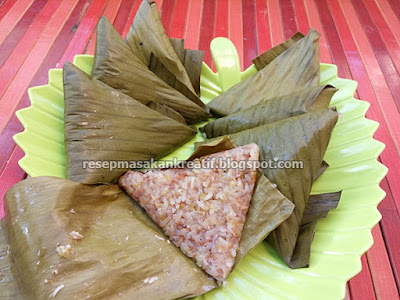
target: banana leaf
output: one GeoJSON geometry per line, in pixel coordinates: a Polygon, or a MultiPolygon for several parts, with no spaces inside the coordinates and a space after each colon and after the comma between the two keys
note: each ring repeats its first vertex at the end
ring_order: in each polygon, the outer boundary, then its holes
{"type": "Polygon", "coordinates": [[[115,179],[130,167],[125,166],[119,169],[112,170],[99,168],[84,168],[84,161],[144,161],[160,157],[169,153],[191,138],[196,134],[196,130],[159,113],[124,94],[119,92],[96,80],[92,80],[88,75],[70,63],[66,63],[63,70],[64,78],[65,116],[65,137],[67,168],[67,178],[71,180],[86,183],[110,182],[115,179]]]}
{"type": "MultiPolygon", "coordinates": [[[[245,255],[258,244],[263,241],[268,234],[288,217],[292,213],[294,205],[277,190],[276,186],[271,183],[260,171],[259,173],[251,202],[244,225],[236,257],[232,266],[236,266],[245,255]]],[[[175,167],[176,169],[164,169],[153,171],[147,175],[140,172],[129,172],[120,178],[119,182],[122,187],[126,188],[129,194],[145,208],[156,223],[161,225],[165,229],[167,233],[171,231],[171,225],[169,221],[166,225],[163,211],[168,208],[163,205],[158,206],[158,201],[166,202],[166,198],[149,200],[146,195],[149,191],[149,185],[156,184],[157,188],[151,188],[151,195],[157,195],[157,190],[163,191],[167,188],[170,194],[176,187],[168,186],[175,181],[176,170],[179,174],[179,178],[184,182],[182,171],[187,171],[194,176],[198,176],[201,170],[192,173],[181,165],[175,167]],[[158,207],[156,214],[152,208],[154,205],[158,207]],[[150,177],[154,179],[150,181],[150,177]]],[[[230,139],[225,137],[199,147],[188,160],[192,160],[197,158],[204,159],[212,154],[214,158],[222,154],[221,152],[236,148],[230,139]]],[[[181,247],[181,242],[177,242],[174,237],[175,233],[171,236],[171,240],[181,247]]],[[[182,219],[178,219],[184,224],[184,227],[191,228],[182,219]]],[[[197,190],[196,187],[191,186],[191,190],[197,190]]],[[[219,219],[225,218],[225,215],[220,215],[219,219]]],[[[207,193],[205,190],[201,189],[201,193],[207,193]]],[[[167,220],[174,219],[170,215],[167,220]]],[[[179,209],[176,214],[182,213],[179,209]]],[[[234,249],[229,248],[229,253],[234,249]]],[[[218,183],[213,181],[211,185],[218,183]]],[[[220,278],[216,277],[217,280],[223,280],[220,278]]],[[[186,249],[182,248],[185,254],[186,249]]],[[[213,205],[216,210],[217,205],[213,205]]]]}
{"type": "Polygon", "coordinates": [[[288,265],[291,268],[299,268],[308,267],[309,265],[311,251],[311,247],[318,221],[320,219],[327,217],[329,211],[336,208],[340,199],[341,192],[334,192],[336,193],[331,193],[316,195],[310,195],[305,209],[300,227],[295,249],[288,265]]]}
{"type": "Polygon", "coordinates": [[[304,36],[303,34],[299,32],[295,34],[290,38],[284,42],[268,50],[259,56],[252,60],[258,70],[260,70],[270,63],[277,57],[293,45],[298,41],[305,37],[304,36]]]}
{"type": "Polygon", "coordinates": [[[330,193],[310,195],[306,206],[303,215],[302,221],[302,225],[316,221],[323,218],[327,217],[329,211],[336,208],[339,202],[341,196],[341,192],[334,192],[330,193]]]}
{"type": "Polygon", "coordinates": [[[13,270],[7,274],[7,285],[2,286],[2,296],[20,295],[19,299],[50,299],[56,290],[56,299],[150,299],[173,299],[200,295],[217,286],[213,279],[209,277],[176,247],[167,241],[167,237],[161,231],[133,201],[117,185],[85,185],[54,177],[37,177],[24,180],[12,187],[5,196],[5,216],[2,229],[6,236],[9,249],[7,254],[8,266],[1,259],[1,265],[6,271],[13,270]],[[62,246],[66,249],[70,245],[69,251],[61,252],[62,246]]]}
{"type": "Polygon", "coordinates": [[[293,161],[302,162],[303,167],[286,169],[274,167],[270,168],[260,168],[270,181],[276,184],[280,192],[295,204],[294,212],[291,216],[269,235],[269,239],[283,260],[289,264],[294,251],[303,215],[310,193],[312,184],[317,176],[333,129],[339,114],[333,109],[326,109],[311,112],[229,135],[235,145],[243,145],[255,142],[260,148],[260,158],[261,162],[293,161]]]}
{"type": "Polygon", "coordinates": [[[311,110],[327,108],[333,95],[338,90],[329,85],[306,88],[297,92],[271,99],[265,100],[255,105],[237,112],[208,123],[203,127],[199,128],[201,132],[205,133],[207,138],[211,138],[238,132],[277,121],[294,116],[306,113],[311,110]]]}
{"type": "MultiPolygon", "coordinates": [[[[289,217],[293,211],[294,207],[293,203],[286,198],[277,188],[275,184],[271,183],[261,171],[257,171],[257,179],[249,209],[243,229],[235,262],[234,267],[243,259],[245,255],[266,238],[275,228],[289,217]]],[[[198,146],[192,155],[187,159],[190,160],[211,154],[235,148],[236,147],[232,140],[225,136],[207,142],[198,146]]]]}
{"type": "Polygon", "coordinates": [[[170,40],[171,44],[175,51],[178,57],[182,64],[184,63],[185,50],[184,45],[184,39],[170,38],[170,40]]]}
{"type": "Polygon", "coordinates": [[[185,55],[184,66],[187,71],[189,77],[191,81],[195,91],[198,96],[200,96],[200,79],[204,54],[204,51],[198,50],[189,49],[185,49],[185,55]]]}
{"type": "Polygon", "coordinates": [[[191,82],[197,95],[200,96],[200,80],[202,65],[204,55],[204,51],[198,50],[188,49],[184,49],[184,39],[177,39],[171,38],[170,41],[187,72],[191,82]]]}
{"type": "Polygon", "coordinates": [[[178,56],[186,70],[197,95],[200,96],[200,79],[203,59],[204,55],[204,51],[198,50],[188,49],[184,49],[184,39],[176,39],[170,38],[171,42],[178,56]]]}
{"type": "Polygon", "coordinates": [[[185,68],[180,60],[164,30],[157,7],[155,2],[150,0],[143,0],[136,14],[126,38],[127,42],[136,56],[140,58],[145,65],[149,65],[150,57],[151,53],[158,57],[171,73],[175,75],[179,81],[186,85],[188,89],[195,93],[195,92],[185,68]]]}
{"type": "Polygon", "coordinates": [[[230,89],[214,99],[207,105],[215,115],[225,116],[250,107],[257,104],[264,99],[279,97],[298,91],[299,88],[315,87],[319,85],[319,33],[311,28],[308,35],[285,51],[264,68],[252,76],[231,87],[230,89]]]}
{"type": "Polygon", "coordinates": [[[161,61],[161,60],[152,53],[150,57],[149,68],[152,72],[160,78],[170,86],[182,94],[196,104],[205,110],[206,105],[201,101],[197,94],[193,93],[192,91],[188,89],[186,85],[179,81],[173,73],[171,73],[161,61]]]}
{"type": "Polygon", "coordinates": [[[118,33],[106,17],[102,17],[98,24],[96,46],[92,76],[110,86],[128,95],[138,101],[145,104],[152,101],[158,104],[166,105],[180,114],[189,122],[194,122],[208,117],[208,113],[201,107],[170,86],[148,69],[133,53],[128,45],[118,33]]]}

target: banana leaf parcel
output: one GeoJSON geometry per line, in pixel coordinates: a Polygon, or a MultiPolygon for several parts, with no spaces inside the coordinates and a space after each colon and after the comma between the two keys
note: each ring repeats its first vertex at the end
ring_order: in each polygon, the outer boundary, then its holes
{"type": "Polygon", "coordinates": [[[306,113],[312,110],[327,108],[333,95],[338,90],[328,85],[306,88],[294,93],[279,97],[265,100],[249,108],[241,110],[237,112],[208,123],[203,127],[199,128],[201,132],[205,133],[207,138],[211,138],[238,132],[277,121],[294,116],[306,113]]]}
{"type": "Polygon", "coordinates": [[[281,54],[296,43],[298,41],[305,37],[302,33],[298,32],[297,33],[292,36],[292,37],[280,44],[268,50],[259,56],[252,60],[258,70],[260,70],[270,63],[281,54]]]}
{"type": "Polygon", "coordinates": [[[161,61],[171,73],[190,90],[195,93],[193,86],[184,66],[180,60],[164,30],[157,7],[156,2],[149,0],[143,0],[136,14],[130,29],[127,35],[126,40],[129,45],[136,56],[140,58],[145,65],[149,65],[150,57],[152,53],[161,60],[161,61]]]}
{"type": "Polygon", "coordinates": [[[102,17],[98,24],[96,48],[92,73],[93,77],[141,102],[145,104],[151,101],[160,104],[166,105],[180,114],[189,122],[194,122],[208,117],[206,110],[198,105],[170,86],[156,75],[136,57],[128,45],[111,24],[106,17],[102,17]]]}
{"type": "Polygon", "coordinates": [[[99,162],[108,161],[144,161],[160,157],[167,154],[188,140],[196,134],[196,130],[164,115],[142,104],[129,96],[119,92],[96,80],[92,79],[85,73],[70,63],[65,63],[64,68],[65,128],[65,137],[67,168],[67,178],[71,180],[86,183],[110,182],[130,168],[126,165],[116,169],[89,167],[84,168],[85,161],[95,161],[99,162]]]}
{"type": "Polygon", "coordinates": [[[177,39],[171,38],[170,41],[176,52],[180,60],[185,68],[187,72],[191,82],[197,95],[200,96],[200,79],[203,59],[204,55],[204,51],[198,50],[188,49],[184,49],[184,39],[177,39]]]}
{"type": "Polygon", "coordinates": [[[267,166],[261,166],[261,170],[271,182],[276,184],[280,192],[295,204],[295,210],[291,216],[269,235],[269,239],[283,260],[289,265],[294,252],[304,212],[311,190],[312,184],[319,173],[324,154],[328,145],[333,128],[337,121],[338,114],[333,108],[311,112],[229,135],[236,146],[245,145],[249,143],[256,143],[260,148],[260,161],[269,162],[267,166]],[[270,167],[270,162],[274,162],[285,161],[302,163],[302,168],[297,167],[287,168],[270,167]]]}
{"type": "Polygon", "coordinates": [[[198,167],[180,167],[142,172],[128,172],[120,178],[119,183],[146,211],[149,215],[164,231],[174,244],[180,247],[183,253],[190,257],[209,274],[221,282],[228,276],[232,269],[243,257],[249,251],[262,241],[273,229],[289,216],[294,207],[263,174],[258,174],[256,183],[256,168],[235,169],[215,166],[203,168],[202,163],[223,158],[239,161],[258,161],[258,147],[254,144],[236,148],[229,139],[224,138],[199,147],[189,159],[198,164],[198,167]]]}
{"type": "Polygon", "coordinates": [[[319,85],[319,33],[311,28],[308,35],[294,44],[265,67],[252,76],[231,87],[230,89],[213,100],[207,105],[214,114],[224,116],[234,113],[242,109],[245,109],[257,104],[261,101],[269,98],[273,98],[296,92],[299,88],[315,87],[319,85]]]}
{"type": "MultiPolygon", "coordinates": [[[[206,292],[216,287],[215,281],[171,243],[161,230],[134,201],[115,185],[87,185],[52,177],[38,177],[25,180],[13,186],[5,195],[5,216],[0,229],[0,252],[4,254],[0,262],[0,269],[6,280],[4,295],[10,295],[13,299],[45,299],[56,296],[60,299],[84,299],[88,297],[96,299],[173,299],[195,296],[206,292]]],[[[293,212],[293,205],[263,174],[258,174],[257,181],[243,230],[235,263],[235,266],[245,254],[264,239],[267,234],[287,218],[293,212]]],[[[225,138],[200,147],[190,158],[234,148],[233,143],[225,138]]]]}
{"type": "Polygon", "coordinates": [[[142,209],[137,205],[116,185],[86,185],[54,177],[38,177],[24,180],[12,187],[5,196],[5,217],[2,230],[6,235],[9,246],[6,246],[8,262],[15,273],[9,272],[7,278],[10,282],[7,287],[7,293],[13,293],[13,300],[19,299],[47,299],[55,297],[61,299],[172,299],[196,296],[216,287],[215,281],[208,276],[167,239],[161,230],[150,220],[142,209]],[[22,283],[18,292],[15,276],[20,278],[22,283]]]}

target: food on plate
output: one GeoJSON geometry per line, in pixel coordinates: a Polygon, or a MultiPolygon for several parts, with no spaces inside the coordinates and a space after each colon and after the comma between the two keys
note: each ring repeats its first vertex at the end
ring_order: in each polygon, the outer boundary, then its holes
{"type": "Polygon", "coordinates": [[[223,167],[219,163],[221,159],[227,162],[228,158],[238,162],[256,162],[259,158],[258,145],[252,144],[203,157],[198,163],[198,167],[188,168],[173,168],[162,170],[151,170],[145,173],[129,171],[119,179],[119,183],[132,197],[164,231],[174,244],[178,246],[187,257],[192,257],[199,266],[205,271],[219,281],[224,281],[231,271],[234,263],[246,216],[252,197],[256,179],[256,168],[250,166],[243,170],[223,167]],[[201,168],[202,162],[207,161],[212,162],[215,158],[215,167],[211,169],[201,168]]]}
{"type": "Polygon", "coordinates": [[[67,165],[67,179],[83,183],[89,183],[110,182],[126,171],[129,167],[111,169],[107,168],[91,168],[84,165],[85,161],[144,161],[163,156],[181,145],[196,134],[196,130],[173,119],[163,115],[130,97],[94,79],[70,63],[65,63],[64,68],[65,128],[65,141],[67,165]]]}
{"type": "Polygon", "coordinates": [[[254,59],[253,58],[253,62],[257,69],[260,70],[270,63],[276,58],[293,45],[298,41],[305,37],[302,33],[298,32],[297,33],[292,36],[292,37],[280,44],[268,50],[254,59]]]}
{"type": "Polygon", "coordinates": [[[327,108],[333,95],[338,90],[329,85],[306,88],[294,93],[279,97],[265,100],[255,105],[210,122],[199,129],[204,133],[207,138],[211,138],[234,133],[249,129],[298,115],[306,113],[312,110],[327,108]]]}
{"type": "Polygon", "coordinates": [[[92,71],[93,78],[97,79],[142,103],[146,104],[150,101],[167,106],[180,114],[189,122],[194,122],[208,117],[209,115],[206,110],[170,86],[151,71],[132,51],[128,44],[118,33],[106,17],[102,17],[99,21],[97,35],[95,56],[92,71]]]}
{"type": "MultiPolygon", "coordinates": [[[[17,299],[25,289],[29,297],[19,299],[48,299],[57,288],[62,285],[55,298],[60,299],[167,299],[173,299],[200,295],[216,286],[214,280],[208,276],[190,259],[174,246],[157,226],[152,222],[138,205],[116,185],[87,185],[53,177],[37,177],[24,180],[12,187],[5,196],[5,215],[2,231],[6,234],[12,268],[16,270],[23,284],[14,289],[13,299],[17,299]],[[69,234],[73,231],[79,232],[84,238],[76,240],[69,234]],[[72,208],[76,213],[70,213],[72,208]]],[[[7,273],[10,280],[17,274],[7,273]]],[[[2,251],[8,251],[5,246],[2,251]]]]}
{"type": "Polygon", "coordinates": [[[338,119],[338,113],[331,108],[308,113],[228,135],[236,146],[245,145],[249,143],[256,143],[260,149],[260,160],[268,162],[301,162],[303,167],[280,168],[267,166],[259,168],[272,183],[276,184],[281,193],[295,204],[294,213],[274,231],[269,236],[269,240],[275,248],[282,259],[289,265],[296,245],[302,218],[311,190],[312,185],[319,171],[333,129],[338,119]]]}
{"type": "Polygon", "coordinates": [[[311,28],[308,35],[294,44],[265,67],[252,76],[240,82],[207,104],[212,113],[221,116],[225,116],[250,107],[265,99],[278,97],[286,95],[308,87],[315,87],[319,85],[319,33],[311,28]]]}
{"type": "Polygon", "coordinates": [[[176,76],[178,80],[188,87],[188,89],[195,93],[194,89],[188,74],[173,47],[169,38],[165,33],[155,1],[148,0],[144,0],[139,7],[132,24],[127,35],[126,40],[135,55],[141,60],[144,65],[149,65],[151,53],[153,54],[160,59],[160,60],[169,71],[176,76]]]}
{"type": "MultiPolygon", "coordinates": [[[[132,197],[164,231],[171,241],[181,249],[183,253],[192,258],[206,272],[212,276],[219,282],[223,282],[230,273],[235,263],[244,225],[253,195],[256,179],[256,164],[259,155],[258,148],[255,144],[251,144],[202,157],[193,161],[194,167],[186,167],[157,170],[151,170],[147,172],[135,172],[129,171],[119,179],[119,183],[132,197]],[[247,163],[245,169],[235,169],[222,165],[222,161],[226,162],[231,161],[247,163]],[[208,162],[216,163],[208,168],[201,165],[208,162]]],[[[264,227],[272,221],[268,220],[264,222],[264,227]]],[[[279,194],[277,198],[284,199],[279,194]]],[[[254,228],[256,224],[249,225],[254,228]]],[[[285,215],[290,208],[289,205],[285,215]]],[[[258,242],[263,240],[258,238],[258,242]]]]}
{"type": "Polygon", "coordinates": [[[306,38],[300,33],[256,58],[254,62],[259,71],[214,99],[206,106],[200,99],[200,79],[203,51],[186,49],[182,39],[169,39],[164,32],[155,2],[143,0],[125,41],[106,18],[101,18],[98,25],[95,56],[91,76],[69,63],[64,64],[63,72],[65,107],[65,139],[67,178],[43,177],[26,179],[12,187],[5,196],[5,218],[0,227],[0,249],[5,255],[0,261],[0,270],[4,270],[6,292],[16,299],[26,299],[27,293],[36,299],[56,298],[63,299],[168,299],[185,298],[203,294],[226,282],[227,278],[249,251],[267,239],[290,268],[308,267],[312,242],[318,221],[339,205],[340,192],[310,195],[313,184],[329,166],[323,159],[338,116],[336,109],[328,107],[336,89],[329,85],[319,86],[319,34],[312,28],[306,38]],[[200,130],[208,140],[198,144],[189,159],[170,168],[131,171],[129,162],[142,162],[163,157],[196,135],[198,123],[210,117],[209,110],[222,118],[209,120],[200,130]],[[124,162],[123,167],[97,167],[97,162],[124,162]]]}

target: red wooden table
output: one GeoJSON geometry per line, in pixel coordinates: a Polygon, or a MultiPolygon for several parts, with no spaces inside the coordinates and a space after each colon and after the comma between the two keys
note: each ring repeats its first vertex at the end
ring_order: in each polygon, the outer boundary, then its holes
{"type": "MultiPolygon", "coordinates": [[[[362,300],[375,299],[399,299],[400,279],[400,188],[398,181],[400,174],[400,0],[197,0],[157,0],[168,36],[176,38],[185,38],[185,47],[205,50],[205,62],[211,65],[210,42],[214,37],[223,36],[232,40],[239,52],[242,68],[248,67],[256,55],[281,42],[298,31],[306,33],[311,26],[321,33],[321,62],[337,64],[340,77],[355,79],[359,84],[355,96],[372,104],[366,116],[381,123],[374,137],[386,144],[386,149],[380,157],[381,162],[390,168],[389,172],[381,185],[388,195],[378,207],[383,217],[373,231],[374,245],[362,258],[362,272],[348,282],[346,299],[362,300]]],[[[15,111],[29,105],[27,88],[47,83],[47,73],[49,69],[59,66],[77,54],[94,52],[95,37],[94,33],[97,22],[102,15],[106,15],[124,37],[142,0],[0,0],[0,210],[0,218],[3,214],[2,201],[6,189],[27,176],[16,163],[25,154],[13,141],[12,136],[24,129],[15,116],[15,111]]]]}

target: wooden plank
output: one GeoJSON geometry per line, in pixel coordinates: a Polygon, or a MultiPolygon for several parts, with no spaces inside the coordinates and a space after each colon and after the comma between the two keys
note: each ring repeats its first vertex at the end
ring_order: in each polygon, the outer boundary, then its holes
{"type": "Polygon", "coordinates": [[[321,34],[320,41],[320,61],[324,63],[332,63],[331,57],[328,49],[327,44],[319,16],[317,8],[314,1],[304,0],[304,2],[310,26],[311,27],[315,29],[321,34]]]}
{"type": "MultiPolygon", "coordinates": [[[[400,208],[400,186],[397,179],[400,178],[398,154],[399,156],[400,126],[400,116],[398,111],[378,63],[354,11],[352,5],[348,1],[340,0],[340,5],[344,21],[341,25],[347,24],[348,28],[351,28],[351,34],[359,52],[362,60],[362,64],[357,64],[357,67],[361,73],[363,66],[367,73],[375,95],[377,105],[372,105],[367,115],[373,114],[377,117],[381,112],[386,123],[392,139],[388,138],[382,139],[388,146],[381,156],[383,163],[391,167],[391,171],[387,176],[396,200],[397,207],[400,208]],[[391,145],[394,141],[394,147],[391,145]]],[[[361,77],[356,80],[360,82],[359,87],[360,96],[366,100],[375,102],[373,97],[367,98],[361,95],[361,90],[364,86],[360,81],[365,82],[366,77],[361,77]]],[[[336,5],[335,1],[328,0],[332,7],[336,5]]],[[[375,135],[381,134],[381,130],[386,128],[380,128],[375,135]]],[[[353,73],[353,75],[360,75],[360,73],[353,73]]],[[[355,52],[352,57],[355,58],[355,52]]]]}
{"type": "Polygon", "coordinates": [[[14,27],[18,22],[25,12],[30,6],[33,2],[35,0],[18,0],[10,9],[4,16],[0,21],[0,44],[3,42],[9,33],[14,27]]]}
{"type": "Polygon", "coordinates": [[[361,257],[362,269],[360,273],[359,273],[349,281],[349,286],[352,300],[376,300],[375,294],[372,281],[367,259],[365,254],[361,257]]]}
{"type": "Polygon", "coordinates": [[[284,35],[281,16],[279,5],[279,3],[275,0],[267,0],[268,14],[269,18],[270,32],[272,45],[273,47],[284,41],[284,35]]]}
{"type": "Polygon", "coordinates": [[[0,186],[0,220],[4,215],[4,204],[3,199],[5,194],[9,188],[23,179],[26,178],[26,173],[19,167],[18,162],[24,155],[24,152],[18,147],[16,147],[8,161],[7,168],[1,173],[0,178],[1,185],[0,186]]]}
{"type": "Polygon", "coordinates": [[[257,57],[257,39],[255,9],[255,0],[249,0],[247,1],[242,1],[242,7],[243,37],[243,65],[244,69],[246,69],[253,64],[252,60],[257,57]]]}
{"type": "Polygon", "coordinates": [[[293,0],[293,4],[298,27],[298,30],[305,35],[309,31],[310,25],[308,19],[307,13],[303,0],[293,0]]]}
{"type": "Polygon", "coordinates": [[[397,63],[398,67],[398,70],[396,70],[396,63],[394,63],[388,50],[385,45],[385,43],[380,35],[363,2],[363,1],[352,0],[351,2],[358,17],[371,46],[374,52],[385,79],[397,106],[400,112],[400,71],[400,62],[397,63]]]}
{"type": "MultiPolygon", "coordinates": [[[[75,33],[74,29],[77,23],[78,25],[87,9],[90,0],[80,0],[75,6],[75,7],[62,28],[51,47],[45,56],[38,70],[27,87],[45,84],[48,79],[48,71],[56,66],[72,38],[75,33]]],[[[16,144],[12,140],[13,135],[23,130],[22,124],[19,121],[15,115],[15,111],[29,105],[29,98],[26,90],[22,93],[22,97],[3,131],[0,135],[0,173],[4,168],[16,144]]]]}
{"type": "Polygon", "coordinates": [[[11,9],[17,1],[18,0],[3,0],[3,1],[0,7],[0,22],[4,17],[11,9]]]}
{"type": "Polygon", "coordinates": [[[201,19],[203,7],[203,0],[189,0],[189,6],[186,26],[185,37],[185,47],[192,49],[199,49],[199,42],[201,22],[201,19]]]}
{"type": "Polygon", "coordinates": [[[170,32],[171,26],[172,17],[176,3],[177,0],[164,0],[161,7],[161,20],[166,34],[169,36],[170,32]]]}
{"type": "MultiPolygon", "coordinates": [[[[113,23],[115,19],[119,9],[122,0],[109,0],[103,13],[104,14],[102,15],[107,17],[111,23],[113,23]]],[[[86,52],[85,50],[84,53],[94,55],[96,42],[97,29],[95,28],[93,32],[86,48],[86,52]]]]}
{"type": "Polygon", "coordinates": [[[86,12],[84,17],[79,25],[76,29],[76,33],[73,37],[64,54],[58,63],[62,66],[66,61],[72,61],[74,56],[77,54],[82,54],[88,42],[91,35],[96,27],[97,23],[105,8],[107,0],[98,0],[91,3],[86,12]]]}
{"type": "Polygon", "coordinates": [[[176,0],[175,8],[173,13],[171,26],[170,28],[169,37],[182,39],[184,37],[186,26],[186,22],[188,11],[189,4],[189,0],[176,0]]]}
{"type": "MultiPolygon", "coordinates": [[[[44,58],[38,70],[27,87],[45,84],[48,80],[48,72],[50,68],[54,68],[58,63],[68,45],[75,33],[74,29],[81,21],[88,7],[90,0],[80,0],[76,5],[55,40],[47,54],[44,58]]],[[[15,147],[15,144],[12,140],[13,135],[23,130],[22,124],[20,123],[15,114],[16,110],[29,106],[29,98],[26,89],[22,95],[23,95],[6,126],[0,136],[0,174],[5,166],[7,161],[15,147]]]]}
{"type": "Polygon", "coordinates": [[[209,49],[210,43],[214,36],[215,20],[216,4],[216,0],[208,0],[204,1],[203,12],[202,16],[201,21],[199,44],[199,50],[205,51],[204,59],[203,59],[206,64],[210,66],[212,65],[212,60],[211,53],[209,49]]]}
{"type": "Polygon", "coordinates": [[[389,4],[390,4],[391,8],[399,20],[400,20],[400,6],[398,0],[388,0],[389,4]]]}
{"type": "Polygon", "coordinates": [[[265,0],[256,0],[256,19],[257,41],[257,51],[259,55],[263,53],[272,47],[271,37],[270,32],[269,18],[267,4],[265,0]]]}
{"type": "MultiPolygon", "coordinates": [[[[131,11],[125,27],[122,36],[125,37],[128,32],[132,24],[137,11],[142,1],[140,0],[134,0],[134,2],[133,7],[131,11]]],[[[160,6],[158,6],[159,11],[160,10],[160,6]]]]}
{"type": "Polygon", "coordinates": [[[287,39],[294,35],[298,30],[298,27],[296,19],[295,14],[293,3],[292,1],[283,0],[279,0],[279,6],[280,6],[283,25],[284,35],[285,39],[287,39]]]}
{"type": "Polygon", "coordinates": [[[214,36],[217,37],[228,37],[229,29],[229,5],[228,0],[219,0],[217,1],[216,14],[215,29],[214,36]]]}
{"type": "Polygon", "coordinates": [[[129,16],[130,13],[133,7],[133,1],[131,0],[122,0],[120,7],[116,16],[113,24],[116,30],[117,30],[121,35],[124,29],[124,28],[127,23],[129,16]]]}
{"type": "Polygon", "coordinates": [[[244,62],[243,57],[244,59],[243,44],[243,33],[242,10],[242,1],[239,0],[235,1],[229,1],[229,34],[228,38],[230,39],[235,46],[238,52],[241,69],[243,70],[244,66],[244,62]]]}
{"type": "Polygon", "coordinates": [[[72,10],[78,0],[66,0],[61,3],[55,14],[46,27],[37,43],[30,53],[23,65],[8,88],[0,102],[0,133],[2,132],[19,101],[26,89],[40,65],[43,57],[48,51],[72,10]]]}
{"type": "Polygon", "coordinates": [[[374,245],[368,250],[367,255],[368,260],[375,291],[377,299],[390,299],[394,300],[399,299],[399,293],[397,289],[390,262],[388,256],[387,251],[384,240],[382,236],[381,228],[379,224],[378,224],[372,229],[372,233],[374,241],[374,245]]]}
{"type": "Polygon", "coordinates": [[[399,253],[400,245],[400,236],[398,233],[400,226],[400,210],[396,206],[396,201],[394,198],[393,191],[390,187],[386,178],[381,182],[381,187],[386,191],[387,195],[385,199],[379,204],[378,208],[382,215],[381,226],[385,244],[392,268],[393,272],[396,282],[398,291],[400,291],[400,257],[399,253]]]}
{"type": "Polygon", "coordinates": [[[15,26],[4,40],[0,45],[0,68],[2,67],[9,56],[13,50],[20,41],[36,18],[40,14],[41,10],[45,7],[47,0],[36,0],[23,15],[15,26]]]}
{"type": "Polygon", "coordinates": [[[346,286],[346,291],[345,295],[344,300],[351,300],[352,298],[351,299],[351,294],[349,286],[349,283],[347,283],[346,286]]]}
{"type": "Polygon", "coordinates": [[[380,10],[389,26],[397,41],[400,45],[400,35],[395,33],[400,32],[400,21],[394,13],[389,4],[386,0],[375,0],[377,5],[378,5],[380,10]]]}
{"type": "Polygon", "coordinates": [[[46,25],[49,21],[53,15],[60,3],[56,0],[51,0],[53,1],[49,1],[40,14],[33,22],[20,41],[10,50],[12,51],[9,55],[7,59],[0,69],[0,82],[2,83],[0,86],[0,98],[4,93],[15,76],[27,57],[39,38],[43,31],[46,25]]]}
{"type": "Polygon", "coordinates": [[[352,79],[352,75],[348,66],[346,58],[342,47],[340,38],[337,32],[335,23],[332,18],[327,2],[323,1],[316,1],[317,9],[321,19],[323,19],[322,27],[325,34],[326,39],[332,60],[332,62],[338,66],[338,73],[339,77],[345,78],[352,79]]]}

